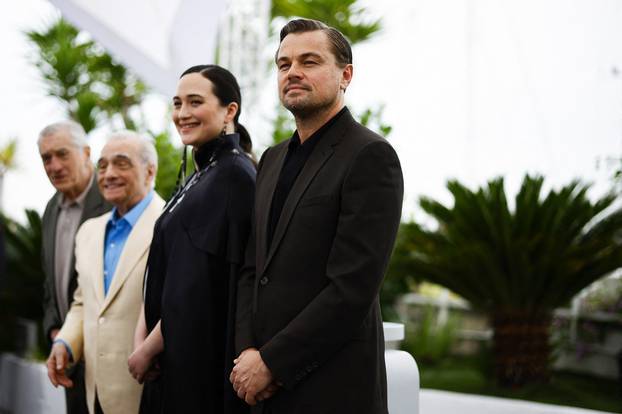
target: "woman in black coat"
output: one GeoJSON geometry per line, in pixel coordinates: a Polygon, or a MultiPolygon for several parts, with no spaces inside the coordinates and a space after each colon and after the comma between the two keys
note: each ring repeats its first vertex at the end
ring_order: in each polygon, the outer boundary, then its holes
{"type": "Polygon", "coordinates": [[[255,168],[252,160],[250,136],[238,120],[241,108],[241,98],[238,83],[230,72],[215,65],[202,65],[190,68],[181,75],[173,102],[173,120],[184,144],[192,146],[196,171],[170,200],[156,224],[145,276],[144,313],[138,323],[135,338],[135,350],[129,360],[130,371],[137,380],[145,383],[140,413],[248,413],[248,406],[236,396],[228,379],[232,367],[236,288],[237,278],[249,234],[255,186],[255,168]]]}

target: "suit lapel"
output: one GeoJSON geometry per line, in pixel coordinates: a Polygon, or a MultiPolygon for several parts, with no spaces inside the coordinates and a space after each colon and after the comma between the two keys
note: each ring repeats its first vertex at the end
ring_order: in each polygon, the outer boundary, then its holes
{"type": "MultiPolygon", "coordinates": [[[[92,178],[91,186],[84,200],[84,204],[80,220],[80,227],[88,218],[93,217],[93,212],[99,211],[104,202],[100,195],[96,180],[96,173],[93,173],[92,178]]],[[[75,281],[73,284],[71,280],[67,285],[68,290],[67,294],[71,301],[72,293],[75,288],[75,281]]],[[[74,272],[75,268],[75,255],[72,254],[70,265],[70,272],[74,272]]],[[[102,265],[97,269],[101,268],[103,273],[103,257],[102,260],[102,265]]],[[[104,242],[102,238],[101,243],[102,249],[103,249],[104,242]]],[[[103,300],[103,284],[102,287],[102,295],[101,299],[103,300]]],[[[105,231],[105,224],[104,226],[104,233],[105,231]]]]}
{"type": "Polygon", "coordinates": [[[94,273],[93,274],[94,280],[92,281],[96,297],[100,305],[103,304],[105,298],[104,293],[104,277],[103,273],[104,269],[104,253],[105,237],[106,225],[110,216],[106,214],[106,216],[96,219],[101,221],[101,227],[94,236],[94,245],[91,251],[97,253],[92,256],[94,273]]]}
{"type": "MultiPolygon", "coordinates": [[[[278,180],[288,149],[288,145],[284,144],[273,149],[277,152],[272,163],[263,167],[265,174],[262,180],[266,183],[262,185],[262,191],[256,194],[257,200],[256,205],[264,207],[258,210],[258,216],[256,232],[257,251],[260,252],[258,260],[265,260],[267,251],[267,232],[270,214],[272,200],[278,180]]],[[[256,268],[263,269],[263,264],[259,261],[256,268]]]]}
{"type": "MultiPolygon", "coordinates": [[[[311,154],[291,189],[287,197],[277,224],[271,245],[264,265],[261,269],[262,273],[267,268],[279,245],[284,235],[288,225],[300,199],[314,178],[333,153],[333,148],[339,141],[342,137],[345,130],[345,119],[352,119],[347,112],[336,123],[332,128],[327,131],[311,154]]],[[[264,221],[267,223],[269,218],[270,204],[268,202],[267,215],[264,221]]],[[[277,180],[280,173],[280,168],[277,174],[277,180]]],[[[271,195],[275,189],[272,189],[271,195]]]]}
{"type": "MultiPolygon", "coordinates": [[[[155,194],[153,199],[140,217],[131,231],[125,243],[116,269],[114,274],[107,294],[100,310],[100,314],[104,312],[109,305],[114,299],[134,268],[143,256],[149,247],[151,242],[154,223],[160,212],[162,206],[157,202],[160,200],[155,194]]],[[[103,274],[101,279],[102,290],[103,295],[103,274]]],[[[103,246],[101,251],[103,252],[103,246]]]]}

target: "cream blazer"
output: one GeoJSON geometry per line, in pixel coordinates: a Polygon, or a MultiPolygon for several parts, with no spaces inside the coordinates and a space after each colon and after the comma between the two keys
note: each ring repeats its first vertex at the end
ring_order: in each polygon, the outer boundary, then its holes
{"type": "Polygon", "coordinates": [[[164,201],[156,194],[134,226],[124,246],[107,295],[104,295],[103,261],[105,230],[110,213],[86,221],[77,232],[75,244],[76,268],[78,275],[78,284],[69,312],[57,338],[64,340],[71,346],[74,360],[84,359],[87,400],[90,413],[94,413],[95,391],[105,414],[129,414],[138,413],[142,387],[129,374],[127,360],[133,349],[133,335],[142,304],[142,293],[144,273],[154,225],[164,206],[164,201]]]}

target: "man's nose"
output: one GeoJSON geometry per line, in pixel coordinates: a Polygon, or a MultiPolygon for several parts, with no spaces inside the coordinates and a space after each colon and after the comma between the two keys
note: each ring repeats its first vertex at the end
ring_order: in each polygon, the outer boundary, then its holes
{"type": "Polygon", "coordinates": [[[103,175],[105,179],[109,179],[117,177],[117,169],[112,165],[108,165],[103,172],[103,175]]]}
{"type": "Polygon", "coordinates": [[[47,162],[46,167],[47,170],[53,173],[56,173],[63,168],[63,166],[61,162],[55,157],[51,157],[51,159],[47,162]]]}
{"type": "Polygon", "coordinates": [[[289,68],[288,71],[287,75],[288,79],[295,78],[301,78],[302,76],[302,72],[300,66],[296,63],[292,63],[289,68]]]}

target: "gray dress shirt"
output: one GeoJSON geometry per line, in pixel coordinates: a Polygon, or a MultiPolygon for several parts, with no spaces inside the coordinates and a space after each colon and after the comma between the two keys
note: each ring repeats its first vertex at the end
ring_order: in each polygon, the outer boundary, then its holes
{"type": "Polygon", "coordinates": [[[62,320],[64,320],[69,308],[72,298],[69,298],[67,294],[71,269],[70,269],[75,238],[83,212],[86,196],[92,185],[92,180],[90,180],[88,185],[84,191],[74,200],[68,200],[64,197],[58,205],[59,211],[56,228],[55,237],[55,269],[56,281],[55,285],[58,310],[62,320]]]}

